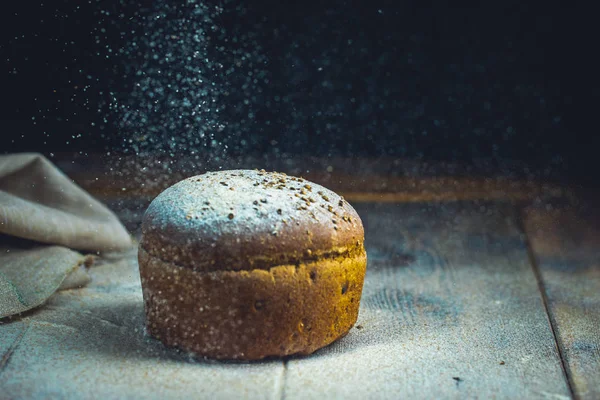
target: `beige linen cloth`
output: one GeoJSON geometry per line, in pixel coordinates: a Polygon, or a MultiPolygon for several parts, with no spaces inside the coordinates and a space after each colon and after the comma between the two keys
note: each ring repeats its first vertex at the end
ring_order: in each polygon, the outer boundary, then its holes
{"type": "Polygon", "coordinates": [[[115,215],[101,203],[75,184],[55,166],[41,154],[22,154],[0,155],[0,319],[12,315],[26,311],[42,304],[57,290],[82,285],[88,281],[84,266],[92,264],[92,257],[83,255],[75,250],[93,253],[127,251],[132,245],[132,239],[115,215]]]}

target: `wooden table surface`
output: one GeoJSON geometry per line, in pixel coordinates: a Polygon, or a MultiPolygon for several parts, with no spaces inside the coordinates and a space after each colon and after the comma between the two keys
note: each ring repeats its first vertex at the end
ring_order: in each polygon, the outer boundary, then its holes
{"type": "MultiPolygon", "coordinates": [[[[345,194],[363,219],[369,261],[358,323],[345,338],[309,357],[248,363],[230,363],[191,359],[185,354],[166,348],[145,334],[142,299],[135,252],[99,261],[91,271],[94,280],[85,288],[57,292],[45,306],[0,325],[0,399],[37,398],[266,398],[285,399],[326,398],[487,398],[600,399],[600,226],[591,201],[572,188],[546,182],[499,177],[472,176],[435,171],[430,174],[390,173],[390,169],[344,167],[342,159],[326,173],[307,172],[301,175],[345,194]]],[[[115,210],[134,236],[139,234],[139,220],[149,201],[165,186],[182,177],[175,174],[154,185],[138,185],[139,180],[117,174],[61,165],[69,175],[115,210]]]]}

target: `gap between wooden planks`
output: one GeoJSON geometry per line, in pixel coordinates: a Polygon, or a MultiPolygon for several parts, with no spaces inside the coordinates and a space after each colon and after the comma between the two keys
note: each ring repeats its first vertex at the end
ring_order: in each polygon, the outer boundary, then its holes
{"type": "Polygon", "coordinates": [[[593,205],[596,202],[592,200],[592,207],[586,207],[584,203],[576,207],[554,207],[550,205],[533,205],[524,209],[523,214],[524,229],[529,239],[533,257],[534,267],[538,269],[540,282],[546,297],[546,305],[570,384],[575,398],[580,399],[600,399],[600,215],[593,205]]]}

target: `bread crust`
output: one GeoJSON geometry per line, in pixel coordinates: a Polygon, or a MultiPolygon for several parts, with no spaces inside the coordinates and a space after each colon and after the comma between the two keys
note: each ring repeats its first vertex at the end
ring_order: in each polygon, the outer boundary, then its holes
{"type": "Polygon", "coordinates": [[[167,263],[150,255],[141,248],[139,254],[148,332],[168,345],[181,348],[201,356],[218,359],[256,360],[271,356],[307,355],[345,335],[356,322],[365,273],[366,257],[364,251],[352,257],[346,256],[291,265],[276,266],[268,270],[260,269],[248,271],[196,271],[167,263]]]}
{"type": "Polygon", "coordinates": [[[342,197],[323,187],[300,178],[291,177],[284,174],[244,170],[234,170],[208,173],[181,181],[163,192],[151,203],[143,218],[141,247],[157,258],[196,270],[213,271],[225,268],[232,270],[268,269],[273,266],[302,261],[333,253],[344,254],[363,247],[364,232],[361,220],[357,213],[342,197]]]}
{"type": "Polygon", "coordinates": [[[209,358],[252,360],[268,357],[311,353],[345,335],[356,321],[367,263],[362,222],[354,209],[338,195],[329,190],[300,178],[260,171],[235,170],[211,173],[187,179],[169,188],[154,200],[144,216],[138,257],[149,333],[166,343],[209,358]]]}

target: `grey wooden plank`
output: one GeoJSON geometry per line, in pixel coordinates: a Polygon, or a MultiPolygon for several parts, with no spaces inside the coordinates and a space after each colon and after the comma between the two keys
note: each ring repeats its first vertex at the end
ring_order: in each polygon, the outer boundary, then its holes
{"type": "MultiPolygon", "coordinates": [[[[251,364],[215,362],[193,359],[188,355],[165,347],[159,342],[147,336],[145,332],[142,296],[134,253],[126,258],[115,263],[105,263],[93,269],[93,280],[88,287],[60,292],[54,295],[46,305],[16,323],[30,323],[29,329],[11,355],[10,361],[0,373],[0,398],[63,399],[155,399],[205,398],[218,399],[245,398],[253,399],[281,397],[283,365],[280,359],[251,364]]],[[[0,325],[0,337],[16,336],[12,324],[0,325]]]]}
{"type": "Polygon", "coordinates": [[[394,205],[359,205],[357,209],[365,223],[369,263],[358,324],[346,337],[309,358],[290,360],[287,365],[284,393],[286,399],[315,398],[380,399],[416,398],[570,398],[570,393],[533,270],[528,259],[527,249],[512,207],[480,203],[455,203],[431,205],[408,204],[394,205]]]}
{"type": "Polygon", "coordinates": [[[589,215],[582,215],[581,209],[566,207],[553,208],[543,205],[529,207],[524,214],[525,228],[530,239],[532,252],[538,267],[542,285],[546,293],[547,303],[570,381],[576,397],[583,399],[600,399],[600,218],[589,215]]]}

